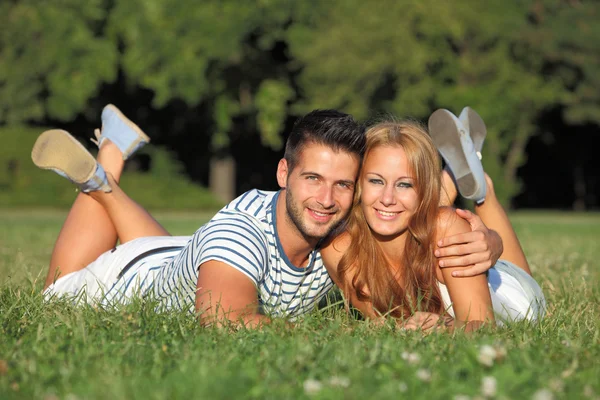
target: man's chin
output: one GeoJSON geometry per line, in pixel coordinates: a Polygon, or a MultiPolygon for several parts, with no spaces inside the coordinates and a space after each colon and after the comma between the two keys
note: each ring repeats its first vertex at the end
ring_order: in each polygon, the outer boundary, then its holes
{"type": "Polygon", "coordinates": [[[316,227],[312,227],[312,229],[308,229],[303,232],[302,233],[305,238],[310,239],[317,241],[321,240],[329,236],[329,235],[339,223],[339,221],[335,221],[327,224],[328,225],[321,225],[316,227]]]}

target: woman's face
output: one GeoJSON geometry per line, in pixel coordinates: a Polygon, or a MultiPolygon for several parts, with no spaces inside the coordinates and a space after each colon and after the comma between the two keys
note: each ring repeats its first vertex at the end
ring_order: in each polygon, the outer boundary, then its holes
{"type": "Polygon", "coordinates": [[[406,231],[410,219],[416,210],[418,198],[415,188],[415,180],[410,170],[404,149],[399,146],[381,146],[373,149],[366,155],[360,180],[362,188],[361,199],[361,206],[367,222],[376,236],[383,240],[393,239],[406,231]]]}

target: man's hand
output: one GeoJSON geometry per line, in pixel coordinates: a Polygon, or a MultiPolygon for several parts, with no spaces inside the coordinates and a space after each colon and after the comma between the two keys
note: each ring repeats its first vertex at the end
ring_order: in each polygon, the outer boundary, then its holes
{"type": "Polygon", "coordinates": [[[467,221],[471,227],[471,232],[464,233],[443,238],[437,242],[438,248],[434,253],[439,259],[439,266],[442,268],[446,267],[467,266],[471,266],[462,270],[453,272],[452,276],[459,277],[469,277],[484,273],[495,264],[503,251],[502,241],[500,237],[495,231],[488,229],[479,217],[468,210],[456,209],[456,214],[467,221]]]}
{"type": "Polygon", "coordinates": [[[238,270],[227,264],[219,261],[208,261],[201,265],[197,282],[196,305],[196,310],[200,315],[201,322],[206,325],[216,324],[217,326],[256,327],[270,323],[270,318],[258,313],[258,295],[255,285],[248,277],[238,270]]]}

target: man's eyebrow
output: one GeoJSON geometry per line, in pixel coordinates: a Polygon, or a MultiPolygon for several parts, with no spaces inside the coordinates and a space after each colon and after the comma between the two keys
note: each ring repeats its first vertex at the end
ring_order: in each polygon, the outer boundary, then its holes
{"type": "MultiPolygon", "coordinates": [[[[300,173],[300,176],[315,176],[320,178],[324,177],[322,175],[316,172],[309,171],[305,171],[300,173]]],[[[336,183],[341,183],[349,185],[355,185],[355,181],[353,180],[347,180],[344,179],[336,181],[336,183]]]]}
{"type": "Polygon", "coordinates": [[[299,174],[302,176],[304,176],[308,175],[322,177],[322,175],[318,173],[310,171],[305,171],[299,174]]]}

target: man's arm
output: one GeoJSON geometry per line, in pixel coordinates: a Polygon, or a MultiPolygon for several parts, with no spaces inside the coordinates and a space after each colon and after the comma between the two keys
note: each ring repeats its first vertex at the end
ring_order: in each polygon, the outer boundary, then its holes
{"type": "Polygon", "coordinates": [[[462,269],[452,271],[452,276],[457,277],[471,277],[485,272],[493,266],[500,257],[503,251],[503,246],[502,241],[498,233],[487,228],[479,216],[467,210],[456,209],[456,214],[468,222],[471,228],[471,232],[462,233],[445,237],[438,241],[435,253],[439,260],[439,266],[442,268],[462,266],[468,265],[469,267],[462,269]]]}
{"type": "Polygon", "coordinates": [[[218,261],[207,261],[200,266],[197,285],[196,300],[196,309],[200,314],[200,318],[203,324],[216,324],[222,326],[231,323],[235,325],[247,327],[257,327],[270,322],[271,318],[258,314],[258,298],[257,289],[252,280],[241,272],[226,263],[218,261]]]}

